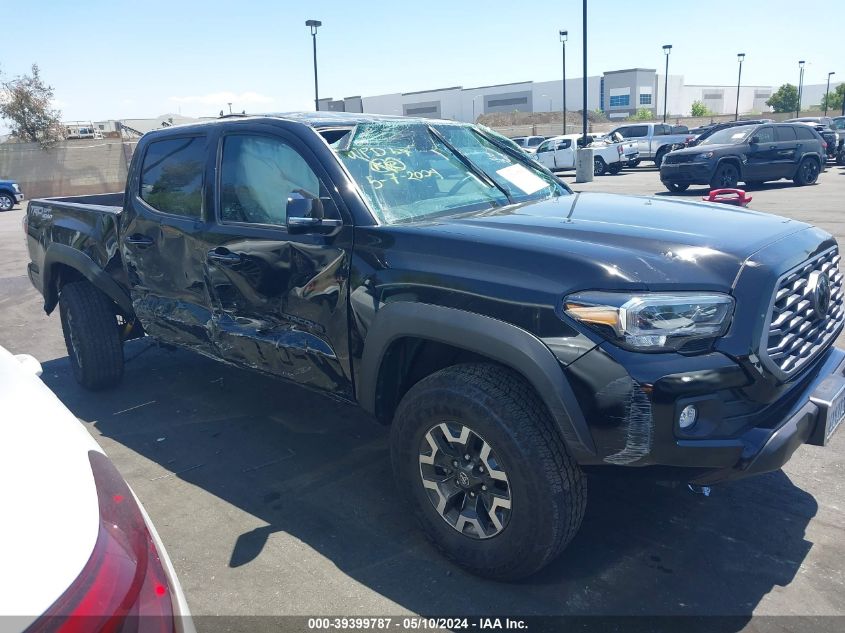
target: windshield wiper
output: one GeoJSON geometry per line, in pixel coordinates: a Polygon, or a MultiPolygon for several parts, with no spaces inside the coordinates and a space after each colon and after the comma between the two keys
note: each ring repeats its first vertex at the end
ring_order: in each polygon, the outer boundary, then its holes
{"type": "Polygon", "coordinates": [[[430,134],[438,141],[447,147],[464,165],[469,170],[478,178],[483,182],[489,186],[497,189],[505,196],[509,204],[514,204],[515,202],[507,190],[499,184],[485,172],[464,155],[437,130],[433,127],[429,125],[427,128],[430,134]]]}

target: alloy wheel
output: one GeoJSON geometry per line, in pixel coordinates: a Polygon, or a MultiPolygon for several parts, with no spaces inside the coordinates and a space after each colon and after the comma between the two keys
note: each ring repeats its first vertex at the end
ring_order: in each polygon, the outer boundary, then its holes
{"type": "Polygon", "coordinates": [[[0,198],[0,211],[5,211],[10,210],[13,206],[13,201],[9,196],[3,195],[0,198]]]}
{"type": "Polygon", "coordinates": [[[421,440],[419,452],[420,474],[423,486],[433,507],[450,526],[465,536],[476,539],[487,539],[500,534],[507,526],[511,513],[512,499],[508,477],[491,446],[477,433],[468,427],[456,422],[442,422],[430,427],[421,440]]]}

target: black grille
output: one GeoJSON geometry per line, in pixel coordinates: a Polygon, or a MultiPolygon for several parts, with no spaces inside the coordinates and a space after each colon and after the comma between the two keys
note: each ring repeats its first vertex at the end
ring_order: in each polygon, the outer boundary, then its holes
{"type": "Polygon", "coordinates": [[[668,164],[674,164],[689,163],[694,161],[698,154],[685,154],[673,155],[671,152],[664,157],[664,161],[668,164]]]}
{"type": "Polygon", "coordinates": [[[839,268],[840,256],[837,248],[833,248],[813,258],[782,276],[777,286],[771,309],[765,352],[762,356],[769,368],[785,377],[791,376],[809,363],[821,352],[830,346],[842,325],[843,317],[843,276],[839,268]],[[821,275],[826,275],[830,283],[830,301],[826,313],[820,317],[816,312],[815,280],[821,275]]]}

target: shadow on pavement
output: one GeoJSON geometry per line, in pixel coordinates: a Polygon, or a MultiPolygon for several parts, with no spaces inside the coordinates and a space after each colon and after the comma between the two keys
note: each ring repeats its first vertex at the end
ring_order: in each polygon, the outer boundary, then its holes
{"type": "MultiPolygon", "coordinates": [[[[120,388],[92,395],[74,383],[67,358],[45,363],[43,380],[78,417],[94,424],[103,435],[267,524],[250,532],[226,534],[225,524],[214,527],[222,551],[230,550],[229,567],[244,567],[265,556],[266,539],[276,532],[286,532],[301,540],[354,580],[413,612],[431,615],[463,614],[556,615],[734,615],[743,623],[767,593],[791,582],[812,545],[804,539],[806,526],[817,511],[817,502],[780,472],[716,489],[710,498],[636,479],[591,477],[588,508],[581,531],[560,559],[527,581],[508,584],[480,580],[450,565],[426,542],[395,492],[387,448],[387,431],[353,407],[277,381],[184,352],[167,352],[140,340],[127,345],[127,371],[120,388]]],[[[724,621],[710,630],[737,630],[736,620],[724,621]]]]}

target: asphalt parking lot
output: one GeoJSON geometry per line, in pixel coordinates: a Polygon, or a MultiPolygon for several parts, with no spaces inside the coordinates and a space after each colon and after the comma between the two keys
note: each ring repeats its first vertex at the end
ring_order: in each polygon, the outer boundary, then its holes
{"type": "MultiPolygon", "coordinates": [[[[803,446],[782,472],[724,485],[705,498],[685,490],[634,479],[590,478],[588,510],[582,529],[563,556],[538,575],[520,583],[493,583],[470,576],[446,562],[426,541],[395,493],[387,449],[387,432],[356,409],[292,386],[181,351],[166,351],[143,339],[126,345],[126,375],[118,389],[93,395],[80,389],[72,378],[57,314],[44,316],[40,295],[28,284],[20,207],[0,215],[0,344],[16,353],[33,353],[44,365],[44,380],[104,447],[146,506],[172,557],[193,612],[199,615],[386,615],[390,614],[623,615],[740,615],[724,627],[736,631],[752,615],[845,616],[845,432],[840,432],[827,449],[803,446]]],[[[816,186],[800,188],[784,181],[753,189],[751,208],[814,223],[845,240],[845,168],[829,167],[816,186]]],[[[666,196],[655,169],[643,167],[572,187],[577,190],[666,196]]],[[[820,619],[812,630],[838,630],[842,620],[820,619]]],[[[694,200],[707,192],[694,189],[675,197],[694,200]]],[[[788,630],[787,621],[767,620],[773,629],[788,630]]]]}

